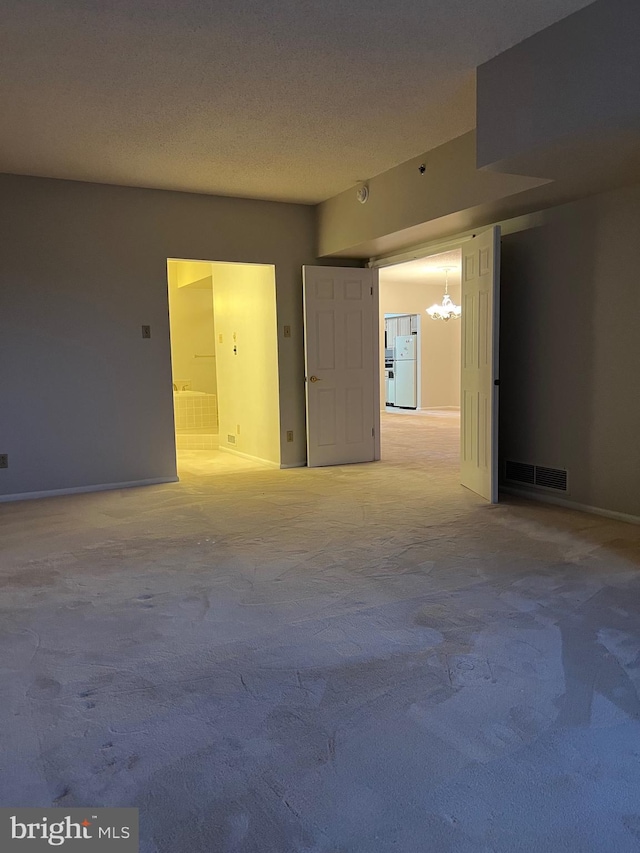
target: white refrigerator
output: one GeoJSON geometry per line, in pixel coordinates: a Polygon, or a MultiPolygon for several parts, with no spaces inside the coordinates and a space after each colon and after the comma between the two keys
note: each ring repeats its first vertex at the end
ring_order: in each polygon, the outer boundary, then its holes
{"type": "Polygon", "coordinates": [[[395,337],[395,406],[405,408],[417,408],[417,335],[395,337]]]}

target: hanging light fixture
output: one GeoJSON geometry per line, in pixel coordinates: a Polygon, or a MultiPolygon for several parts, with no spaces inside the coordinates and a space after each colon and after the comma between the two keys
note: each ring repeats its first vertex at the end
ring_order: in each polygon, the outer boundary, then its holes
{"type": "Polygon", "coordinates": [[[447,321],[451,319],[456,319],[461,317],[461,306],[454,304],[451,299],[448,293],[448,276],[449,268],[443,268],[445,272],[445,291],[441,304],[435,304],[426,309],[426,313],[434,320],[442,320],[447,321]]]}

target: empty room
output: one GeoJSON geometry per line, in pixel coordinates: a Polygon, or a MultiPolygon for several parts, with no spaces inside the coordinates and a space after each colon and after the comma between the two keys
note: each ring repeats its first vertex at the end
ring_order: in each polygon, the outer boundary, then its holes
{"type": "Polygon", "coordinates": [[[640,8],[635,0],[496,0],[302,5],[153,0],[141,3],[0,1],[0,618],[0,849],[100,848],[129,853],[540,853],[634,853],[640,848],[640,398],[637,393],[640,229],[640,8]]]}

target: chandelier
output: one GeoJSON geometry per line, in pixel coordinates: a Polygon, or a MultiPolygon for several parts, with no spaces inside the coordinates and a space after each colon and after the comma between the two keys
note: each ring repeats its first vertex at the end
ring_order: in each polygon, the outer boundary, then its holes
{"type": "Polygon", "coordinates": [[[444,268],[445,274],[445,291],[441,304],[435,304],[426,309],[426,313],[434,320],[442,320],[446,321],[452,319],[461,318],[461,306],[455,305],[452,301],[448,293],[448,276],[449,268],[444,268]]]}

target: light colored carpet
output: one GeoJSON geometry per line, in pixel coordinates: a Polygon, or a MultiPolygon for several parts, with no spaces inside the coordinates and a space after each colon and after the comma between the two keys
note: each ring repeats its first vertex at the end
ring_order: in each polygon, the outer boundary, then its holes
{"type": "Polygon", "coordinates": [[[196,477],[242,473],[257,471],[273,470],[273,466],[218,449],[206,450],[199,450],[183,449],[178,451],[178,475],[182,481],[196,477]]]}
{"type": "Polygon", "coordinates": [[[514,500],[491,507],[457,485],[457,424],[455,418],[384,415],[383,462],[339,468],[187,473],[180,484],[0,506],[2,607],[0,654],[4,671],[0,709],[1,805],[131,805],[140,807],[143,853],[294,853],[443,853],[593,851],[636,852],[640,846],[640,529],[623,523],[514,500]]]}

